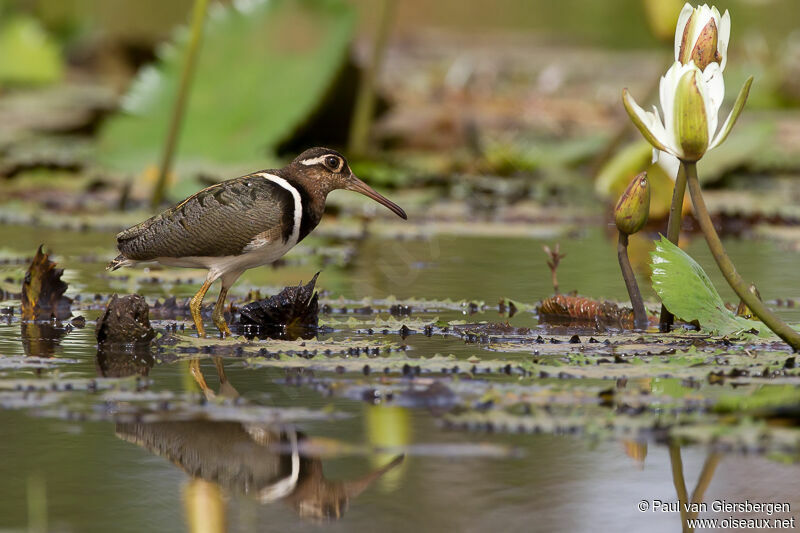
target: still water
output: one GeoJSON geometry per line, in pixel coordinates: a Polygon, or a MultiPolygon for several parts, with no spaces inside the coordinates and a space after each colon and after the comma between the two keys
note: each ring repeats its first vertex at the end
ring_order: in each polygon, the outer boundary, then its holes
{"type": "MultiPolygon", "coordinates": [[[[652,443],[630,455],[622,442],[561,435],[507,435],[445,431],[434,410],[370,404],[356,399],[326,396],[314,388],[286,383],[282,370],[249,368],[235,357],[223,361],[227,385],[250,404],[327,410],[346,417],[300,420],[295,428],[237,420],[169,420],[152,423],[112,422],[116,403],[101,407],[97,421],[77,421],[55,407],[49,416],[33,416],[20,409],[0,409],[0,531],[181,531],[199,520],[203,525],[225,524],[229,531],[296,530],[413,531],[681,531],[679,512],[638,511],[640,501],[676,501],[668,447],[652,443]],[[359,445],[399,445],[409,452],[401,463],[393,453],[359,453],[359,445]],[[296,458],[296,442],[315,442],[318,446],[296,458]],[[349,453],[342,453],[342,443],[353,446],[349,453]]],[[[318,286],[329,298],[416,298],[484,301],[493,306],[502,296],[533,303],[552,291],[540,241],[530,239],[441,237],[425,240],[367,240],[359,244],[350,267],[324,267],[318,286]]],[[[167,283],[145,283],[141,269],[127,280],[105,278],[102,266],[112,254],[111,234],[64,232],[27,227],[2,228],[2,257],[31,257],[38,242],[47,243],[70,285],[69,296],[137,292],[149,297],[190,296],[197,288],[186,280],[195,274],[183,270],[167,283]]],[[[723,455],[704,500],[789,502],[795,517],[800,506],[796,483],[800,469],[760,456],[723,455]]],[[[618,274],[613,242],[593,232],[560,242],[567,255],[559,272],[562,289],[622,300],[626,292],[618,274]]],[[[745,278],[757,280],[764,297],[800,297],[785,287],[800,287],[795,254],[771,242],[733,241],[726,244],[745,278]]],[[[111,365],[96,349],[92,324],[99,311],[89,310],[87,328],[75,329],[51,347],[53,358],[75,360],[52,370],[0,370],[0,379],[96,377],[111,365]]],[[[149,393],[194,391],[185,361],[154,363],[145,358],[134,364],[146,369],[149,393]]],[[[313,264],[251,270],[235,288],[240,297],[252,288],[273,288],[308,280],[318,268],[313,264]]],[[[417,337],[409,337],[407,344],[419,352],[486,356],[486,352],[459,339],[417,337]]],[[[681,450],[686,485],[690,494],[710,453],[705,447],[689,446],[681,450]]],[[[16,316],[0,326],[0,358],[25,355],[16,316]]],[[[732,300],[700,240],[689,243],[688,251],[704,265],[725,299],[732,300]]],[[[211,359],[203,359],[201,366],[211,387],[220,390],[211,359]]],[[[0,270],[3,278],[18,279],[25,266],[9,265],[0,270]]],[[[510,321],[514,325],[536,326],[532,313],[521,313],[510,321]]],[[[463,319],[498,321],[506,319],[488,311],[463,319]]],[[[783,310],[786,319],[800,321],[797,311],[783,310]]],[[[10,299],[2,307],[20,303],[10,299]]]]}

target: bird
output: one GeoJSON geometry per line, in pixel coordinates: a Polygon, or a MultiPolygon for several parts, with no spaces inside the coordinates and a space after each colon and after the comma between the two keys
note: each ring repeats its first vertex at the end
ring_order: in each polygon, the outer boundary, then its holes
{"type": "Polygon", "coordinates": [[[306,237],[319,223],[323,215],[327,196],[331,191],[342,189],[358,192],[378,202],[406,221],[408,217],[403,209],[377,192],[354,174],[344,156],[331,148],[315,147],[303,152],[283,168],[258,171],[209,186],[162,212],[117,234],[116,238],[119,255],[108,264],[107,271],[144,262],[154,262],[171,267],[205,268],[208,272],[203,285],[190,301],[190,311],[199,337],[206,336],[200,311],[205,294],[217,279],[221,279],[221,288],[211,318],[224,337],[232,334],[224,318],[223,311],[228,291],[244,271],[276,261],[306,237]]]}

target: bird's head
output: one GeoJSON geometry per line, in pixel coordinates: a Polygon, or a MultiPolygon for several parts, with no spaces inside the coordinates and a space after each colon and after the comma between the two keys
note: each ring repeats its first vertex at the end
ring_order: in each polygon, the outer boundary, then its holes
{"type": "Polygon", "coordinates": [[[295,175],[299,176],[309,188],[319,191],[325,195],[334,190],[343,189],[358,192],[372,199],[385,206],[403,219],[407,219],[406,212],[396,204],[383,196],[353,174],[344,156],[335,150],[319,147],[306,150],[293,160],[290,166],[294,167],[295,175]]]}

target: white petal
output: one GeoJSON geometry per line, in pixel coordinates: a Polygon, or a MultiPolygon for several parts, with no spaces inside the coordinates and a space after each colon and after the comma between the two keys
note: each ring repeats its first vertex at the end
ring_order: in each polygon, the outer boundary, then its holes
{"type": "MultiPolygon", "coordinates": [[[[714,18],[716,25],[717,23],[717,28],[719,28],[720,19],[721,17],[719,11],[716,6],[711,6],[710,11],[712,18],[714,18]]],[[[704,6],[707,7],[707,5],[704,6]]]]}
{"type": "Polygon", "coordinates": [[[716,63],[710,63],[703,72],[703,78],[709,89],[709,95],[715,107],[717,114],[724,100],[725,87],[724,82],[724,77],[720,65],[716,63]]]}
{"type": "Polygon", "coordinates": [[[716,148],[723,141],[725,136],[724,132],[729,129],[729,125],[733,117],[733,108],[722,125],[719,132],[716,136],[711,142],[708,149],[709,150],[716,148]]]}
{"type": "Polygon", "coordinates": [[[681,67],[680,63],[676,61],[662,77],[659,84],[659,99],[662,111],[664,114],[664,126],[668,131],[672,131],[674,95],[677,82],[679,78],[678,73],[681,67]]]}
{"type": "Polygon", "coordinates": [[[662,78],[659,86],[661,108],[664,115],[664,127],[666,135],[666,145],[673,149],[673,153],[680,157],[681,151],[675,127],[674,106],[678,83],[683,75],[687,70],[696,69],[692,60],[686,66],[678,62],[674,63],[662,78]]]}
{"type": "Polygon", "coordinates": [[[665,129],[657,108],[654,104],[652,113],[648,113],[648,116],[651,117],[652,121],[649,125],[651,130],[655,135],[668,148],[675,151],[676,143],[672,142],[669,132],[665,129]]]}
{"type": "Polygon", "coordinates": [[[695,13],[694,22],[692,26],[692,30],[689,41],[690,50],[693,50],[700,35],[705,27],[713,17],[712,10],[705,4],[696,8],[695,13]]]}
{"type": "Polygon", "coordinates": [[[679,55],[685,28],[694,10],[690,3],[686,2],[682,9],[679,16],[676,28],[674,44],[675,61],[679,61],[679,55]]]}
{"type": "Polygon", "coordinates": [[[727,50],[730,37],[731,23],[729,11],[727,9],[722,16],[720,24],[718,28],[718,43],[717,48],[722,58],[720,66],[721,70],[724,70],[727,62],[727,50]]]}
{"type": "Polygon", "coordinates": [[[746,103],[753,81],[753,77],[750,76],[740,91],[734,104],[732,109],[722,127],[710,145],[709,150],[714,148],[723,142],[727,137],[742,111],[746,103]]]}
{"type": "Polygon", "coordinates": [[[658,157],[657,164],[662,168],[669,178],[675,181],[676,179],[680,164],[680,160],[675,156],[665,152],[661,152],[658,157]]]}

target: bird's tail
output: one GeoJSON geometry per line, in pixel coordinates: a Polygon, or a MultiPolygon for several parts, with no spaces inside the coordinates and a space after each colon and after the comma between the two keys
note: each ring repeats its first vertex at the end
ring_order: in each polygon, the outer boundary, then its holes
{"type": "Polygon", "coordinates": [[[133,265],[135,262],[125,257],[124,255],[120,254],[107,265],[106,270],[110,270],[113,271],[119,268],[133,265]]]}

